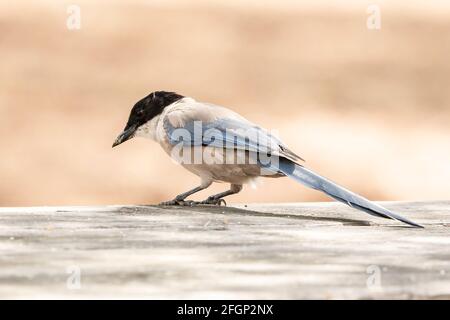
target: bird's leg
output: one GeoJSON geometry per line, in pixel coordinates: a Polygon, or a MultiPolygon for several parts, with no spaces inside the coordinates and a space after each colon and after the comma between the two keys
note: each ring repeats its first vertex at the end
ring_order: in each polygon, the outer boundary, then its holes
{"type": "Polygon", "coordinates": [[[208,197],[207,199],[201,202],[201,204],[206,204],[219,205],[219,206],[222,204],[226,205],[226,203],[224,199],[223,198],[227,196],[239,193],[243,188],[242,184],[231,184],[231,186],[230,190],[208,197]]]}
{"type": "Polygon", "coordinates": [[[191,206],[197,204],[199,203],[194,201],[189,200],[185,200],[187,197],[193,194],[203,190],[207,188],[211,185],[212,181],[202,181],[201,185],[193,189],[178,195],[172,200],[160,203],[160,205],[176,205],[191,206]]]}

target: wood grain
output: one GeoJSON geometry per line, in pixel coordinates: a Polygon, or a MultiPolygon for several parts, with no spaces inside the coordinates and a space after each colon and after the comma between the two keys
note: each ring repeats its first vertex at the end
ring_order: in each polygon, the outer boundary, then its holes
{"type": "Polygon", "coordinates": [[[0,298],[122,298],[183,299],[242,298],[267,299],[406,298],[429,299],[450,298],[450,202],[396,202],[383,205],[425,226],[425,230],[411,228],[395,221],[374,218],[337,203],[267,204],[228,207],[164,208],[152,206],[0,208],[0,298]],[[68,280],[77,267],[80,272],[80,289],[67,284],[68,280]]]}

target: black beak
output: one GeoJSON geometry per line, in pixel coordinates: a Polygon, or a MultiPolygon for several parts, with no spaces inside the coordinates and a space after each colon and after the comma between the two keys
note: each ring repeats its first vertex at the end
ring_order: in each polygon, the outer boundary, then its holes
{"type": "Polygon", "coordinates": [[[134,126],[124,130],[117,138],[113,144],[112,146],[113,148],[121,144],[134,137],[134,136],[136,129],[134,126]]]}

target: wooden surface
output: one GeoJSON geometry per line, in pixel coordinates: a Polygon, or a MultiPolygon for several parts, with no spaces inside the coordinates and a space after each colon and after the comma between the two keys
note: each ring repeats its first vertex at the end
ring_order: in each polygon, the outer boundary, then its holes
{"type": "Polygon", "coordinates": [[[281,299],[322,298],[326,299],[347,298],[450,298],[450,202],[429,203],[385,203],[387,207],[425,226],[425,229],[410,228],[398,222],[373,217],[337,203],[271,204],[213,208],[163,208],[148,206],[72,207],[60,208],[0,208],[0,298],[151,298],[155,299],[270,298],[281,299]]]}

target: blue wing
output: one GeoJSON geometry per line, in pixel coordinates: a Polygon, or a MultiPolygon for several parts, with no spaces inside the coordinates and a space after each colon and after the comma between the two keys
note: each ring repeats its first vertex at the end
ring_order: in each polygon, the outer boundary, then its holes
{"type": "Polygon", "coordinates": [[[169,120],[164,122],[164,128],[168,137],[169,142],[174,145],[180,143],[184,146],[210,146],[220,148],[229,148],[248,151],[271,156],[282,156],[294,161],[303,160],[287,148],[278,138],[271,134],[266,130],[250,123],[234,119],[223,118],[209,122],[195,121],[186,122],[183,127],[173,127],[169,120]]]}

